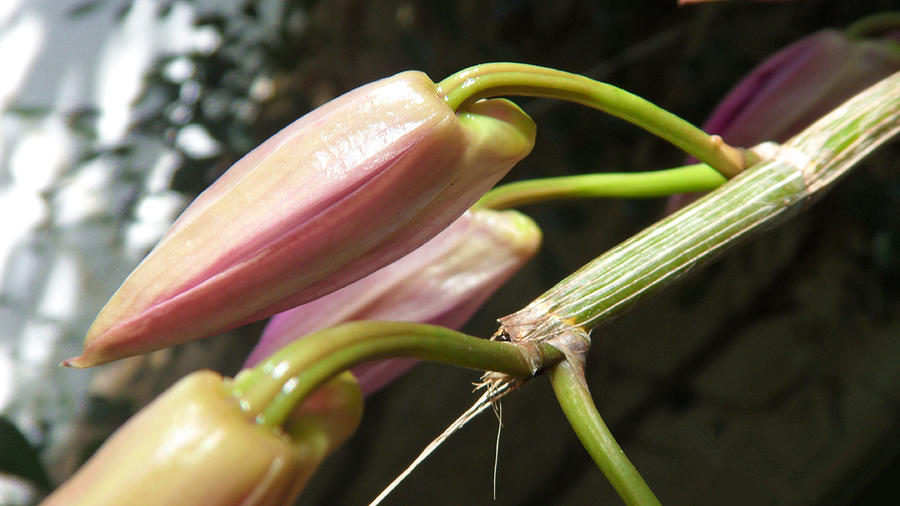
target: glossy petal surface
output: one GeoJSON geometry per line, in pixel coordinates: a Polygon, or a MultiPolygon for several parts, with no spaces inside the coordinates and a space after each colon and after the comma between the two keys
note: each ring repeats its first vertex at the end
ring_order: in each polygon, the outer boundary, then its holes
{"type": "Polygon", "coordinates": [[[502,99],[478,102],[457,115],[448,108],[424,73],[407,72],[356,89],[301,118],[239,161],[189,206],[158,245],[135,270],[99,314],[85,339],[85,353],[65,363],[77,367],[89,366],[203,337],[275,314],[338,289],[405,255],[445,228],[532,149],[535,131],[533,122],[513,104],[502,99]]]}
{"type": "MultiPolygon", "coordinates": [[[[540,243],[540,231],[530,219],[515,211],[480,210],[467,212],[441,233],[410,254],[356,282],[321,298],[275,316],[263,332],[260,342],[248,358],[247,366],[253,365],[283,346],[310,333],[344,322],[359,320],[392,320],[428,323],[455,328],[461,327],[494,291],[535,253],[540,243]]],[[[392,359],[359,365],[353,370],[364,393],[370,394],[417,362],[411,359],[392,359]]]]}
{"type": "MultiPolygon", "coordinates": [[[[220,376],[210,371],[200,371],[181,380],[131,419],[110,438],[82,468],[47,499],[45,505],[154,504],[278,505],[288,504],[295,498],[326,452],[336,444],[321,444],[329,440],[343,441],[349,433],[342,427],[340,433],[329,432],[317,424],[301,438],[292,438],[280,431],[272,431],[257,425],[242,411],[220,376]]],[[[357,390],[356,397],[344,395],[341,386],[328,384],[322,392],[327,396],[337,393],[342,404],[318,402],[328,408],[332,417],[347,418],[351,433],[359,420],[362,399],[357,390]]],[[[323,411],[312,408],[310,413],[323,411]]]]}

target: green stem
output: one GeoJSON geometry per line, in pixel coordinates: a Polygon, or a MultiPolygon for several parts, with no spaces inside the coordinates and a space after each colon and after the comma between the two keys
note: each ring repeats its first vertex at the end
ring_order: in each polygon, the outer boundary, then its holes
{"type": "Polygon", "coordinates": [[[620,447],[597,411],[581,371],[567,361],[562,361],[549,370],[549,375],[554,392],[565,415],[585,448],[624,502],[629,505],[659,505],[659,501],[620,447]]]}
{"type": "Polygon", "coordinates": [[[249,374],[241,373],[235,381],[234,390],[240,392],[242,407],[262,425],[272,427],[281,425],[297,404],[318,386],[336,374],[358,363],[375,359],[402,356],[441,362],[475,369],[495,371],[518,377],[530,377],[548,364],[561,360],[563,354],[548,344],[526,347],[478,338],[434,325],[403,322],[362,321],[344,324],[309,335],[286,346],[255,367],[249,374]]]}
{"type": "Polygon", "coordinates": [[[747,159],[743,150],[725,144],[720,137],[709,135],[690,123],[642,98],[614,86],[579,75],[543,67],[516,63],[489,63],[468,68],[450,76],[438,83],[437,89],[454,111],[479,99],[500,96],[520,95],[562,99],[595,108],[630,122],[672,143],[730,178],[741,172],[752,161],[747,159]]]}
{"type": "Polygon", "coordinates": [[[890,30],[894,30],[900,28],[900,11],[887,11],[867,16],[853,23],[844,30],[844,34],[849,38],[856,39],[860,39],[883,33],[890,30]]]}
{"type": "Polygon", "coordinates": [[[596,259],[562,281],[518,312],[500,319],[501,325],[513,341],[549,339],[571,325],[591,330],[605,323],[694,270],[708,263],[749,236],[774,225],[800,212],[868,154],[900,131],[900,76],[898,72],[851,99],[781,146],[761,146],[759,151],[770,150],[765,161],[757,164],[691,205],[655,224],[596,259]]]}
{"type": "Polygon", "coordinates": [[[647,198],[664,196],[679,193],[699,192],[712,190],[723,184],[726,180],[720,173],[705,164],[695,164],[682,167],[655,171],[628,173],[605,173],[549,178],[516,182],[494,188],[478,201],[474,206],[495,209],[506,209],[528,204],[550,200],[605,197],[618,198],[647,198]]]}

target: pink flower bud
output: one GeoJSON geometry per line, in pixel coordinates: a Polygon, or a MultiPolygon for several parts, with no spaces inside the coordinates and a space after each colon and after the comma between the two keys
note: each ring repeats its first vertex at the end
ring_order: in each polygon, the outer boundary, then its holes
{"type": "Polygon", "coordinates": [[[276,505],[291,504],[323,458],[354,432],[362,413],[362,396],[353,380],[341,375],[320,388],[295,414],[299,419],[292,420],[299,430],[271,430],[258,425],[241,408],[218,374],[201,370],[182,379],[122,426],[76,473],[47,499],[44,505],[98,505],[155,504],[276,505]]]}
{"type": "MultiPolygon", "coordinates": [[[[900,69],[900,50],[895,42],[887,40],[854,39],[837,30],[823,30],[805,37],[776,53],[758,66],[729,92],[712,113],[703,128],[706,132],[719,135],[728,143],[735,146],[750,147],[765,141],[784,142],[857,93],[900,69]]],[[[672,196],[667,203],[667,212],[673,212],[697,198],[696,193],[672,196]]]]}
{"type": "MultiPolygon", "coordinates": [[[[310,333],[345,322],[359,320],[391,320],[429,323],[454,328],[462,326],[490,295],[535,253],[540,243],[540,229],[526,216],[514,211],[477,210],[467,212],[441,233],[408,255],[354,283],[318,299],[275,316],[264,330],[260,341],[249,357],[246,366],[252,366],[282,347],[310,333]]],[[[371,393],[402,373],[418,361],[411,359],[388,359],[359,365],[353,370],[365,395],[371,393]]]]}
{"type": "Polygon", "coordinates": [[[758,66],[746,77],[721,101],[704,126],[707,132],[720,135],[729,144],[749,147],[767,140],[783,142],[860,91],[900,69],[900,50],[895,42],[883,40],[851,39],[838,30],[822,30],[806,37],[781,50],[758,66]]]}
{"type": "Polygon", "coordinates": [[[300,118],[240,160],[187,208],[170,230],[107,303],[88,332],[83,355],[64,362],[69,366],[86,367],[200,338],[275,314],[336,290],[407,254],[450,224],[532,149],[535,132],[534,122],[511,102],[499,99],[480,101],[457,113],[449,108],[425,74],[407,71],[353,90],[300,118]]]}

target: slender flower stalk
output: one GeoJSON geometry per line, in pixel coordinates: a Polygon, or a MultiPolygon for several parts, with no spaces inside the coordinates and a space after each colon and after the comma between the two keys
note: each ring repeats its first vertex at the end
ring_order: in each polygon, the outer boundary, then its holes
{"type": "Polygon", "coordinates": [[[346,323],[309,335],[286,346],[251,369],[245,369],[236,379],[235,388],[242,393],[242,401],[248,411],[259,412],[258,422],[267,426],[279,426],[292,407],[329,378],[341,371],[368,360],[402,356],[430,360],[474,369],[495,371],[517,378],[528,378],[563,358],[563,354],[551,345],[523,346],[481,339],[438,326],[405,322],[362,321],[346,323]]]}
{"type": "MultiPolygon", "coordinates": [[[[851,99],[781,146],[771,142],[756,147],[757,154],[763,160],[698,201],[652,226],[583,267],[518,312],[500,319],[501,333],[517,344],[552,344],[565,351],[566,339],[572,336],[587,339],[590,332],[692,271],[710,262],[743,239],[774,225],[804,209],[870,152],[900,132],[900,75],[899,71],[851,99]]],[[[579,368],[584,357],[567,354],[567,359],[550,369],[551,380],[560,405],[584,445],[626,504],[657,504],[655,496],[622,452],[596,411],[579,368]]]]}
{"type": "Polygon", "coordinates": [[[868,37],[879,34],[890,34],[892,31],[895,39],[897,32],[900,28],[900,11],[886,11],[867,16],[855,22],[844,30],[845,35],[850,38],[861,38],[868,37]]]}
{"type": "Polygon", "coordinates": [[[688,122],[642,98],[614,86],[579,75],[548,68],[518,63],[488,63],[464,69],[438,83],[438,89],[452,107],[460,107],[484,98],[515,95],[554,98],[574,102],[609,113],[632,123],[672,143],[698,159],[714,168],[726,177],[733,177],[755,161],[752,154],[726,144],[717,136],[712,136],[688,122]]]}
{"type": "Polygon", "coordinates": [[[520,311],[501,319],[501,328],[515,341],[543,341],[574,326],[588,331],[601,325],[693,270],[709,262],[750,235],[772,226],[803,210],[867,154],[900,131],[900,76],[898,72],[861,93],[827,115],[783,145],[766,144],[756,147],[758,155],[764,160],[691,205],[657,223],[596,259],[562,281],[520,311]]]}
{"type": "MultiPolygon", "coordinates": [[[[478,211],[468,211],[446,229],[412,253],[356,282],[325,296],[273,317],[264,330],[259,342],[248,358],[245,367],[252,366],[284,346],[309,334],[344,322],[363,320],[388,320],[427,323],[455,329],[461,327],[495,290],[536,252],[541,238],[540,229],[526,216],[514,211],[501,212],[483,209],[478,211]]],[[[396,358],[360,364],[352,369],[364,393],[368,396],[416,363],[416,359],[396,358]]]]}
{"type": "Polygon", "coordinates": [[[563,411],[583,445],[619,495],[627,505],[656,505],[660,504],[657,498],[618,444],[597,411],[583,375],[583,370],[578,363],[563,361],[549,370],[551,385],[563,411]]]}
{"type": "Polygon", "coordinates": [[[491,190],[475,204],[475,208],[505,209],[550,200],[593,198],[605,197],[612,198],[651,198],[686,192],[708,191],[716,188],[728,180],[718,172],[705,164],[694,164],[671,169],[645,172],[603,173],[548,178],[516,182],[500,186],[491,190]]]}

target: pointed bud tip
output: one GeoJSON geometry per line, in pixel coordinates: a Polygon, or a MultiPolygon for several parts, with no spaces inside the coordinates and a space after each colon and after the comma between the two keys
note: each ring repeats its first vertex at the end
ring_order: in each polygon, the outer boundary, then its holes
{"type": "Polygon", "coordinates": [[[297,120],[240,160],[190,205],[163,238],[104,306],[88,333],[83,354],[65,362],[68,367],[89,367],[212,335],[311,301],[356,281],[411,252],[447,226],[532,150],[537,126],[519,107],[506,99],[488,99],[471,104],[457,114],[435,93],[434,85],[423,73],[413,72],[378,81],[352,91],[297,120]]]}
{"type": "Polygon", "coordinates": [[[77,369],[85,369],[105,364],[129,356],[118,351],[114,348],[104,349],[102,346],[98,347],[93,343],[86,341],[83,349],[82,354],[63,360],[59,366],[77,369]]]}
{"type": "Polygon", "coordinates": [[[64,367],[77,369],[81,369],[91,367],[91,365],[83,363],[81,355],[61,361],[59,365],[60,367],[64,367]]]}

